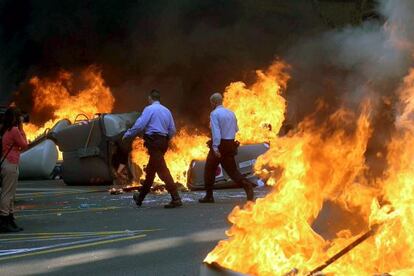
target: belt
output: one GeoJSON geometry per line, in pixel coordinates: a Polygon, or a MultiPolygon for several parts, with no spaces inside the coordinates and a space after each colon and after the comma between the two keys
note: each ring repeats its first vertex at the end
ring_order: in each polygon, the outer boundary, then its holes
{"type": "Polygon", "coordinates": [[[145,134],[146,136],[153,137],[165,137],[169,136],[167,134],[159,133],[153,133],[149,134],[145,134]]]}

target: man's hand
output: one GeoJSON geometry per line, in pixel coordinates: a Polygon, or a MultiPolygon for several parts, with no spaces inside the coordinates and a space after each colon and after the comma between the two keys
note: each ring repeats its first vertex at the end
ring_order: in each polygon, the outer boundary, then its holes
{"type": "Polygon", "coordinates": [[[221,158],[221,154],[220,154],[219,150],[214,149],[214,151],[213,149],[214,153],[217,158],[221,158]]]}

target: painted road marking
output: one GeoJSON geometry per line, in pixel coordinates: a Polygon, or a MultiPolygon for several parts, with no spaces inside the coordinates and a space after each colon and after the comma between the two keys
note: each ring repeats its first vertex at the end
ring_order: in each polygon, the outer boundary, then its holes
{"type": "Polygon", "coordinates": [[[26,233],[4,234],[1,235],[7,237],[0,239],[0,244],[7,243],[15,241],[42,241],[46,240],[79,238],[95,236],[104,236],[124,234],[124,235],[129,234],[135,234],[139,233],[160,231],[164,229],[148,229],[144,230],[138,230],[114,231],[92,232],[67,232],[45,233],[26,233]]]}
{"type": "Polygon", "coordinates": [[[119,232],[97,233],[79,233],[75,234],[55,235],[44,235],[36,236],[38,235],[22,236],[12,237],[4,239],[0,239],[0,248],[4,244],[16,242],[36,242],[62,240],[77,239],[91,237],[104,236],[108,236],[116,234],[132,234],[157,231],[159,230],[157,229],[153,230],[144,230],[124,231],[119,232]]]}
{"type": "MultiPolygon", "coordinates": [[[[123,207],[117,206],[111,206],[109,207],[105,207],[85,208],[80,208],[66,209],[55,209],[55,212],[50,212],[42,214],[38,214],[16,215],[16,218],[29,217],[45,216],[50,215],[55,215],[62,214],[60,215],[67,214],[79,213],[86,212],[94,212],[107,211],[114,210],[122,208],[123,207]]],[[[37,210],[40,211],[44,211],[41,209],[37,210]]]]}
{"type": "Polygon", "coordinates": [[[143,232],[147,231],[151,232],[152,231],[159,231],[164,229],[143,229],[141,230],[131,230],[111,231],[101,231],[81,232],[43,232],[23,233],[7,233],[0,235],[3,236],[16,236],[35,235],[63,235],[82,234],[116,234],[127,233],[137,231],[143,232]]]}
{"type": "MultiPolygon", "coordinates": [[[[75,241],[71,242],[61,243],[43,246],[37,247],[12,249],[0,250],[0,256],[7,256],[22,253],[32,252],[45,250],[57,248],[64,248],[80,244],[87,244],[103,240],[110,240],[115,238],[126,237],[125,233],[120,235],[113,235],[106,237],[96,237],[83,240],[75,241]]],[[[129,234],[126,236],[136,236],[133,234],[129,234]]]]}
{"type": "MultiPolygon", "coordinates": [[[[22,251],[17,252],[12,250],[10,256],[0,257],[0,261],[10,260],[13,259],[32,256],[40,255],[44,254],[60,252],[64,251],[77,249],[106,244],[112,243],[129,240],[137,239],[146,237],[146,234],[140,234],[142,235],[127,236],[129,237],[120,236],[122,237],[115,236],[111,239],[107,239],[103,240],[93,239],[96,241],[89,240],[89,243],[84,244],[85,240],[77,244],[73,243],[65,243],[68,244],[64,247],[54,248],[47,249],[46,247],[33,249],[34,250],[39,250],[34,252],[26,251],[22,255],[22,251]]],[[[65,244],[61,244],[58,246],[62,246],[65,244]]]]}
{"type": "Polygon", "coordinates": [[[11,238],[0,240],[0,245],[9,243],[10,242],[19,242],[30,239],[40,242],[48,239],[51,240],[71,239],[88,238],[86,239],[49,245],[29,248],[16,248],[0,250],[0,261],[24,257],[63,251],[81,248],[117,242],[127,240],[136,239],[146,237],[146,233],[158,231],[163,229],[146,229],[144,230],[109,231],[95,232],[66,232],[44,233],[28,233],[4,234],[11,238]]]}
{"type": "Polygon", "coordinates": [[[19,199],[36,198],[50,196],[72,195],[77,194],[86,194],[90,193],[107,192],[107,190],[88,190],[84,191],[80,190],[69,190],[67,191],[63,190],[59,190],[61,191],[51,192],[44,192],[26,193],[22,193],[24,194],[17,193],[16,198],[18,201],[19,199]]]}

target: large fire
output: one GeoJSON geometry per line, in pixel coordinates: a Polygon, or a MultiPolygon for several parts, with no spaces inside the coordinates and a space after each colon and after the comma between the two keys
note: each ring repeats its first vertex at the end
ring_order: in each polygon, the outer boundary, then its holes
{"type": "Polygon", "coordinates": [[[50,119],[40,126],[30,123],[24,126],[25,131],[29,140],[34,140],[37,136],[41,135],[48,129],[52,128],[59,120],[68,119],[73,122],[78,114],[83,114],[92,119],[96,113],[107,113],[111,112],[115,101],[110,89],[106,86],[99,70],[95,66],[91,66],[84,70],[81,74],[78,82],[82,82],[81,85],[75,82],[73,74],[66,71],[61,71],[56,79],[52,80],[34,77],[29,81],[33,88],[33,97],[34,103],[32,113],[35,116],[46,112],[52,115],[50,119]],[[82,87],[77,89],[75,87],[82,87]]]}
{"type": "MultiPolygon", "coordinates": [[[[317,124],[315,119],[318,113],[325,108],[323,102],[315,114],[307,117],[293,132],[283,137],[273,137],[270,150],[258,159],[255,167],[256,173],[276,184],[271,193],[254,204],[248,203],[244,208],[236,207],[229,216],[229,220],[233,225],[227,233],[228,239],[220,242],[204,260],[208,263],[217,263],[222,266],[233,270],[251,275],[307,275],[370,229],[379,227],[375,234],[351,250],[341,258],[324,269],[324,273],[336,275],[373,275],[387,273],[394,275],[414,275],[414,214],[412,206],[414,199],[414,174],[413,155],[414,128],[411,120],[414,109],[414,68],[405,79],[398,93],[402,107],[395,123],[396,130],[391,141],[388,145],[388,168],[383,179],[372,180],[367,175],[365,156],[367,145],[372,133],[371,118],[371,102],[367,99],[360,105],[360,111],[356,112],[342,108],[335,112],[322,124],[317,124]],[[345,212],[353,215],[331,219],[325,227],[339,229],[334,238],[324,238],[322,233],[316,233],[313,225],[326,202],[330,202],[341,208],[345,212]]],[[[281,98],[280,107],[284,107],[284,102],[281,98]]]]}
{"type": "Polygon", "coordinates": [[[225,89],[224,96],[224,106],[234,111],[238,120],[239,131],[236,138],[242,143],[259,143],[268,142],[276,137],[281,126],[284,120],[284,113],[286,106],[285,100],[281,95],[282,90],[285,89],[289,76],[286,72],[287,66],[281,62],[276,62],[265,72],[259,70],[256,72],[257,76],[257,80],[253,85],[248,88],[244,82],[236,82],[232,83],[225,89]]]}
{"type": "MultiPolygon", "coordinates": [[[[240,130],[238,134],[237,138],[242,144],[267,142],[276,136],[284,118],[285,101],[281,94],[282,89],[286,87],[286,84],[289,78],[285,72],[286,66],[283,62],[276,62],[265,72],[259,70],[256,72],[257,76],[257,80],[253,85],[249,86],[242,82],[231,83],[225,90],[224,95],[224,106],[229,108],[235,112],[240,130]]],[[[206,144],[210,137],[200,134],[195,130],[184,128],[179,131],[176,136],[172,139],[170,148],[165,157],[168,166],[175,181],[185,185],[187,180],[186,175],[188,167],[192,160],[200,160],[206,158],[208,151],[206,144]]],[[[148,156],[141,153],[145,152],[142,140],[138,140],[134,141],[133,161],[142,168],[148,163],[148,156]]],[[[210,105],[207,101],[206,105],[210,105]]]]}
{"type": "MultiPolygon", "coordinates": [[[[289,76],[285,73],[286,65],[280,62],[276,62],[266,71],[257,71],[257,81],[250,86],[242,82],[236,82],[229,85],[224,92],[224,104],[236,113],[240,130],[237,139],[243,143],[251,143],[268,142],[276,136],[284,117],[285,102],[280,93],[285,86],[289,76]]],[[[25,130],[30,140],[32,140],[54,126],[60,119],[67,119],[74,120],[78,114],[84,114],[91,118],[97,113],[107,113],[112,111],[114,99],[110,90],[105,84],[100,72],[96,67],[91,66],[82,72],[81,79],[84,83],[84,88],[75,91],[74,86],[73,74],[65,71],[60,72],[56,80],[41,79],[35,76],[29,81],[33,88],[34,105],[33,114],[41,114],[45,112],[52,114],[52,118],[41,126],[30,124],[25,125],[25,130]]],[[[208,152],[206,144],[210,137],[194,129],[184,128],[179,130],[176,136],[172,139],[170,148],[166,154],[165,159],[175,181],[186,185],[187,178],[186,174],[188,167],[192,160],[200,160],[205,158],[208,152]]],[[[143,140],[138,138],[134,142],[134,149],[132,153],[133,162],[144,168],[148,161],[148,156],[143,145],[143,140]]]]}
{"type": "MultiPolygon", "coordinates": [[[[369,178],[366,156],[367,147],[374,130],[372,119],[373,104],[368,97],[363,100],[357,112],[343,107],[334,112],[322,123],[315,118],[327,107],[322,101],[315,113],[306,118],[286,136],[279,137],[278,133],[285,118],[286,101],[282,95],[289,78],[286,72],[287,64],[276,62],[265,71],[257,71],[257,80],[252,86],[239,81],[231,84],[224,90],[225,105],[236,113],[240,130],[237,139],[243,143],[269,142],[271,146],[268,152],[258,159],[255,166],[255,173],[274,186],[269,194],[253,203],[249,202],[242,208],[237,206],[228,217],[233,226],[227,231],[228,239],[220,242],[205,258],[206,263],[217,263],[226,268],[251,275],[307,275],[371,229],[376,229],[370,237],[325,268],[323,272],[329,275],[381,275],[386,272],[395,275],[414,275],[414,161],[414,126],[413,122],[414,102],[414,68],[409,72],[396,92],[400,109],[396,115],[395,130],[387,145],[387,168],[382,178],[376,179],[369,178]],[[315,224],[322,211],[329,204],[338,207],[344,215],[339,218],[329,218],[325,230],[336,229],[333,238],[317,231],[315,224]]],[[[112,112],[114,98],[96,68],[90,67],[82,73],[84,87],[76,90],[71,73],[62,71],[57,80],[47,80],[34,77],[29,81],[34,88],[34,113],[51,113],[51,119],[41,126],[31,124],[24,126],[29,139],[33,140],[61,119],[73,119],[81,113],[91,117],[96,113],[112,112]]],[[[204,159],[208,150],[206,143],[209,136],[194,130],[183,127],[171,141],[171,146],[166,155],[166,161],[175,181],[186,184],[186,172],[191,161],[195,159],[204,159]]],[[[142,139],[134,141],[133,161],[143,168],[148,161],[142,139]]],[[[411,44],[400,43],[397,47],[412,47],[411,44]]]]}

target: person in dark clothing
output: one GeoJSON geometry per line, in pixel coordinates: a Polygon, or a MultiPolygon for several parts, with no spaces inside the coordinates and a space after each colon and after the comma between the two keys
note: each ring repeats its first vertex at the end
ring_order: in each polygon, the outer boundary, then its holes
{"type": "Polygon", "coordinates": [[[146,107],[141,115],[137,120],[132,128],[127,131],[124,136],[124,139],[134,137],[143,132],[144,134],[144,145],[147,149],[150,157],[145,171],[146,173],[146,177],[143,183],[143,187],[139,193],[134,194],[133,198],[138,206],[141,206],[144,199],[149,192],[154,180],[156,173],[166,185],[166,189],[171,195],[172,199],[170,203],[164,206],[166,208],[173,208],[182,206],[182,202],[174,181],[166,164],[164,157],[169,145],[169,140],[175,135],[176,131],[174,121],[171,113],[167,108],[160,104],[160,93],[156,90],[152,90],[148,98],[150,104],[146,107]]]}
{"type": "Polygon", "coordinates": [[[221,164],[223,168],[234,182],[244,188],[248,201],[253,201],[254,199],[253,183],[246,179],[239,171],[235,161],[235,157],[239,144],[235,139],[235,136],[238,131],[237,119],[235,115],[231,110],[227,109],[222,106],[223,98],[221,94],[216,93],[211,96],[210,100],[213,110],[210,115],[210,125],[212,133],[212,140],[208,143],[210,148],[207,158],[204,173],[204,181],[206,192],[205,198],[198,199],[200,203],[214,203],[213,190],[213,186],[215,181],[216,171],[219,164],[221,164]]]}
{"type": "Polygon", "coordinates": [[[129,164],[129,159],[132,148],[133,138],[128,138],[122,139],[125,133],[121,133],[119,139],[116,136],[114,139],[114,143],[116,147],[116,150],[112,160],[114,168],[117,168],[114,172],[114,185],[126,185],[130,183],[132,178],[132,175],[130,171],[129,164]]]}

